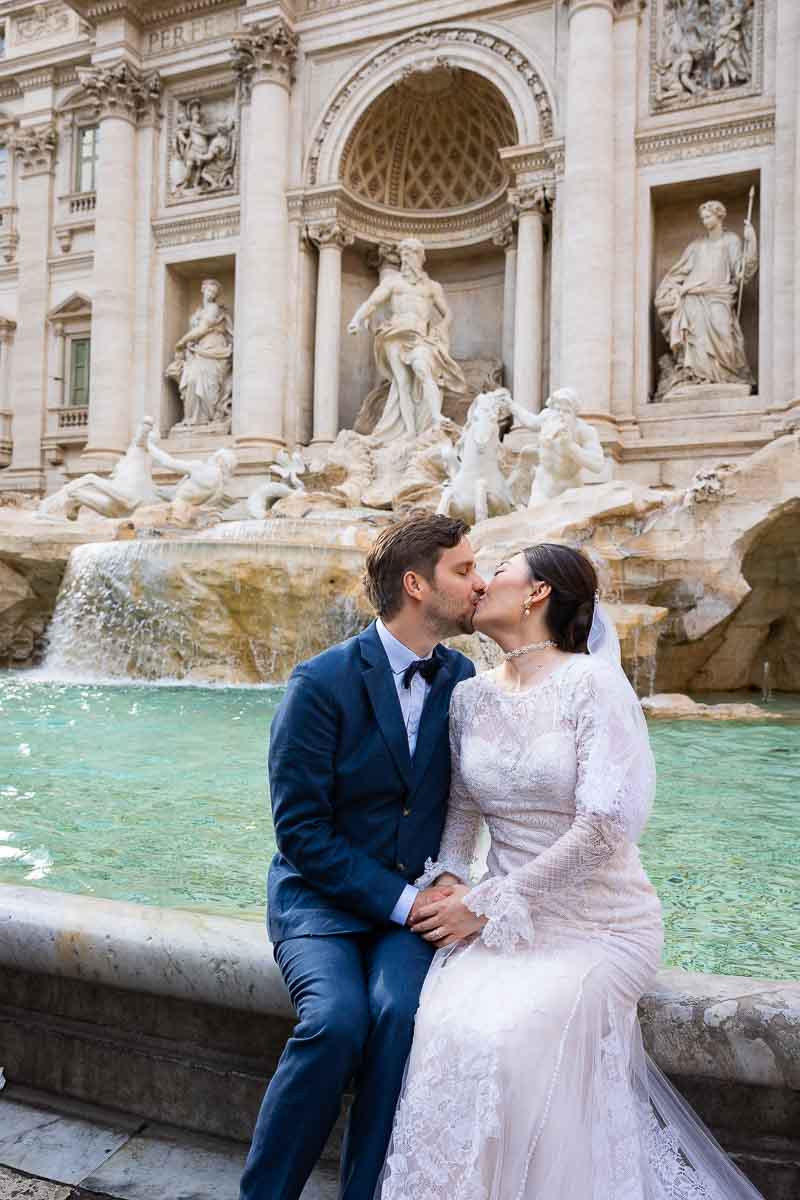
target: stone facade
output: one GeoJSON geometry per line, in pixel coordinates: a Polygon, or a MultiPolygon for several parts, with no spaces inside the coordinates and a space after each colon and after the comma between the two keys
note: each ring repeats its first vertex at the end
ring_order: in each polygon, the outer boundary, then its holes
{"type": "Polygon", "coordinates": [[[70,4],[7,0],[1,15],[5,52],[0,62],[0,151],[5,167],[0,204],[0,491],[51,493],[79,474],[111,472],[143,414],[152,414],[163,445],[180,459],[230,446],[238,456],[234,493],[249,492],[282,448],[307,447],[322,456],[380,382],[370,338],[347,338],[346,323],[396,261],[396,243],[417,237],[428,249],[427,270],[444,287],[453,315],[450,352],[457,363],[498,362],[517,405],[535,414],[554,388],[574,387],[618,478],[649,485],[683,487],[699,471],[756,451],[782,429],[800,392],[800,242],[793,231],[800,198],[800,9],[794,0],[492,0],[437,5],[431,0],[285,0],[280,4],[218,0],[71,0],[70,4]],[[726,230],[743,240],[748,212],[759,254],[748,259],[746,284],[729,301],[751,381],[671,390],[658,382],[670,368],[670,342],[653,304],[658,284],[698,234],[698,207],[711,199],[726,209],[726,230]],[[231,413],[223,420],[186,423],[171,363],[207,279],[216,280],[233,340],[231,413]]]}

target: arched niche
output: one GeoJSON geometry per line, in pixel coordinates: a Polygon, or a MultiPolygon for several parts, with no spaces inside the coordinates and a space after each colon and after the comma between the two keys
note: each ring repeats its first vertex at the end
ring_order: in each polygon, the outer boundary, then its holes
{"type": "Polygon", "coordinates": [[[547,86],[542,72],[527,50],[514,43],[506,32],[487,27],[466,27],[454,25],[421,30],[386,45],[363,60],[340,86],[327,105],[316,127],[306,160],[305,186],[332,184],[341,179],[342,161],[352,135],[364,113],[386,89],[413,74],[430,72],[439,67],[473,72],[494,86],[508,104],[517,130],[519,144],[530,145],[552,139],[555,122],[555,108],[551,89],[547,86]]]}

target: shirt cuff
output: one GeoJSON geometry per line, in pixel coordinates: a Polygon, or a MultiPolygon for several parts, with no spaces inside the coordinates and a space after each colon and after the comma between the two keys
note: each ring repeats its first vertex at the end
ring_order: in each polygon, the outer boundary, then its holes
{"type": "Polygon", "coordinates": [[[411,884],[407,884],[404,888],[390,916],[390,921],[405,926],[409,915],[415,900],[419,893],[418,889],[411,884]]]}

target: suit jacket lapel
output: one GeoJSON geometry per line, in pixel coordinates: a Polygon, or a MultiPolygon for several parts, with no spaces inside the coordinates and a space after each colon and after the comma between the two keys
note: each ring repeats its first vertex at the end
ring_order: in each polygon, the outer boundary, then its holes
{"type": "MultiPolygon", "coordinates": [[[[450,663],[444,657],[442,666],[436,675],[425,703],[422,715],[413,762],[414,785],[416,788],[423,779],[432,754],[444,731],[447,727],[451,689],[450,663]]],[[[442,655],[442,649],[437,647],[437,654],[442,655]]]]}
{"type": "Polygon", "coordinates": [[[363,678],[379,728],[395,763],[410,790],[413,783],[412,765],[408,747],[408,738],[393,676],[386,655],[373,624],[359,636],[361,649],[363,678]]]}

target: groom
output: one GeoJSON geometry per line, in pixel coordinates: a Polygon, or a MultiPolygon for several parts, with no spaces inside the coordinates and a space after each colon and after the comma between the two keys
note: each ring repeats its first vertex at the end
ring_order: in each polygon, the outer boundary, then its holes
{"type": "Polygon", "coordinates": [[[272,805],[277,845],[268,880],[269,931],[276,958],[299,1018],[263,1100],[241,1184],[241,1200],[298,1200],[339,1114],[343,1094],[352,1082],[355,1093],[342,1155],[340,1200],[372,1200],[387,1148],[420,991],[434,950],[408,927],[409,917],[431,897],[411,885],[440,845],[450,778],[448,711],[453,687],[475,673],[470,660],[437,644],[442,637],[471,632],[475,606],[484,589],[462,521],[428,513],[391,526],[375,541],[366,562],[366,587],[379,618],[361,634],[296,667],[272,724],[269,763],[272,805]]]}

